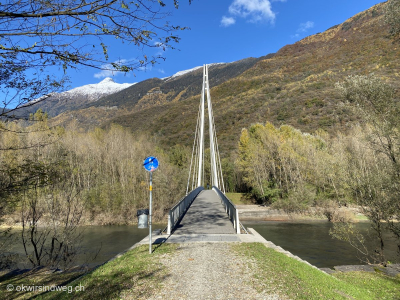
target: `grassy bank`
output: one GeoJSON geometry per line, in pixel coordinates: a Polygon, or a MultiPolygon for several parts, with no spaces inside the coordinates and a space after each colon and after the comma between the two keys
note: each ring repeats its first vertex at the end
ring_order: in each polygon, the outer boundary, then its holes
{"type": "MultiPolygon", "coordinates": [[[[302,212],[297,212],[287,213],[282,209],[278,209],[272,206],[265,206],[257,205],[256,200],[250,197],[251,195],[244,193],[226,193],[226,196],[236,205],[244,205],[239,208],[239,216],[241,220],[252,221],[273,221],[280,220],[278,221],[287,220],[295,221],[297,220],[301,221],[328,220],[327,216],[323,214],[324,208],[322,207],[310,207],[306,210],[302,212]],[[271,215],[270,210],[275,211],[271,215]],[[277,216],[276,212],[280,211],[277,216]],[[254,211],[253,215],[250,214],[254,211]]],[[[366,222],[370,220],[364,215],[360,214],[361,208],[353,206],[352,208],[343,207],[341,208],[332,208],[332,222],[335,222],[339,220],[347,220],[350,222],[366,222]]]]}
{"type": "MultiPolygon", "coordinates": [[[[168,275],[168,270],[161,264],[161,259],[168,259],[168,255],[173,255],[178,245],[170,244],[163,244],[155,249],[154,254],[148,255],[148,245],[139,247],[81,277],[82,273],[52,274],[43,271],[26,273],[12,277],[0,277],[0,299],[6,299],[55,299],[148,299],[156,291],[161,288],[161,284],[168,275]],[[67,291],[37,292],[15,292],[16,286],[30,286],[48,286],[57,285],[66,287],[67,291]],[[7,291],[7,287],[11,283],[14,287],[14,291],[7,291]]],[[[248,267],[256,273],[251,283],[257,290],[265,290],[287,296],[292,299],[400,299],[400,277],[392,278],[379,273],[356,272],[340,273],[330,276],[301,262],[299,262],[258,243],[230,244],[237,255],[242,256],[249,262],[248,267]]]]}
{"type": "Polygon", "coordinates": [[[255,200],[251,198],[251,196],[247,194],[243,193],[226,193],[227,198],[231,200],[235,205],[252,205],[256,204],[255,200]]]}
{"type": "Polygon", "coordinates": [[[157,248],[152,255],[149,254],[147,245],[136,248],[122,256],[112,261],[81,277],[79,273],[65,274],[46,274],[46,272],[33,272],[12,277],[13,278],[0,277],[0,299],[29,299],[33,297],[36,299],[127,299],[147,299],[162,281],[167,272],[160,262],[160,258],[173,252],[176,247],[176,245],[166,244],[157,248]],[[66,291],[36,292],[17,292],[16,289],[22,286],[50,286],[54,285],[65,286],[66,291]],[[7,291],[7,287],[11,283],[15,289],[12,291],[7,291]]]}
{"type": "Polygon", "coordinates": [[[257,269],[257,274],[253,283],[254,287],[258,289],[275,289],[279,286],[280,291],[288,296],[292,299],[360,299],[364,300],[371,299],[400,299],[400,277],[389,277],[379,273],[358,272],[338,273],[331,276],[326,274],[303,263],[290,258],[285,255],[263,245],[254,243],[255,244],[242,244],[234,245],[233,248],[239,255],[243,255],[253,260],[257,269]]]}

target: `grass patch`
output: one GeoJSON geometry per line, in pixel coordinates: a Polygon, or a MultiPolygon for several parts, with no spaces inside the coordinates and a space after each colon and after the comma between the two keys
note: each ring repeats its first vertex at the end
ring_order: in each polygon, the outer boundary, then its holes
{"type": "Polygon", "coordinates": [[[40,295],[40,291],[36,292],[30,291],[18,291],[17,288],[25,287],[26,290],[29,286],[29,290],[33,286],[64,286],[83,275],[85,271],[57,273],[54,273],[50,270],[46,268],[40,269],[34,269],[30,271],[17,275],[13,275],[3,274],[0,277],[0,299],[30,299],[36,295],[40,295]],[[8,290],[10,287],[11,284],[12,286],[11,290],[8,290]]]}
{"type": "Polygon", "coordinates": [[[368,293],[372,290],[371,296],[374,299],[400,299],[400,277],[390,277],[378,272],[373,273],[365,272],[349,272],[347,273],[335,273],[333,276],[343,281],[358,287],[368,293]]]}
{"type": "Polygon", "coordinates": [[[246,194],[244,193],[226,193],[226,195],[230,201],[231,200],[235,205],[246,205],[255,204],[253,199],[246,194]]]}
{"type": "Polygon", "coordinates": [[[167,271],[160,262],[160,258],[170,253],[177,248],[175,244],[163,244],[155,250],[153,254],[148,254],[148,245],[144,245],[136,248],[128,252],[119,258],[112,261],[102,266],[80,278],[74,281],[77,277],[66,281],[59,278],[60,275],[55,275],[46,282],[42,280],[44,278],[35,278],[30,276],[26,278],[16,278],[7,280],[1,283],[1,289],[0,294],[5,292],[7,284],[13,283],[15,287],[23,281],[25,285],[58,285],[71,287],[72,292],[43,292],[16,294],[12,292],[0,295],[2,299],[28,299],[36,295],[35,299],[122,299],[145,299],[152,295],[152,294],[167,275],[167,271]],[[79,290],[80,285],[84,287],[84,291],[75,291],[76,286],[79,290]]]}
{"type": "Polygon", "coordinates": [[[263,245],[258,243],[251,244],[242,244],[234,245],[233,249],[242,255],[254,259],[257,266],[257,274],[253,283],[255,288],[272,286],[273,287],[279,287],[279,292],[286,294],[293,299],[361,299],[365,300],[370,299],[399,299],[400,295],[400,278],[392,278],[379,273],[356,272],[338,274],[334,277],[326,274],[303,263],[290,258],[285,255],[263,245]]]}
{"type": "Polygon", "coordinates": [[[369,221],[369,220],[365,215],[361,214],[357,214],[355,217],[356,220],[365,221],[369,221]]]}

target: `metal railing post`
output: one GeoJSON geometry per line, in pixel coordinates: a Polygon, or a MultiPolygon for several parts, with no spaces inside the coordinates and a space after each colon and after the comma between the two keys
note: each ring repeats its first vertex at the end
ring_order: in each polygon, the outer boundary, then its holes
{"type": "Polygon", "coordinates": [[[171,212],[169,212],[168,217],[168,225],[167,234],[170,235],[171,233],[171,212]]]}
{"type": "Polygon", "coordinates": [[[237,229],[236,227],[237,234],[240,234],[241,233],[240,229],[239,214],[238,210],[236,210],[236,225],[237,229]]]}
{"type": "Polygon", "coordinates": [[[204,188],[202,187],[198,187],[192,191],[173,206],[169,212],[168,219],[168,223],[167,234],[171,234],[174,229],[188,209],[189,207],[197,196],[204,188]]]}
{"type": "Polygon", "coordinates": [[[230,221],[232,222],[234,229],[236,229],[236,233],[239,234],[241,233],[240,228],[239,214],[237,209],[235,205],[216,187],[211,188],[215,191],[220,198],[223,205],[230,221]]]}

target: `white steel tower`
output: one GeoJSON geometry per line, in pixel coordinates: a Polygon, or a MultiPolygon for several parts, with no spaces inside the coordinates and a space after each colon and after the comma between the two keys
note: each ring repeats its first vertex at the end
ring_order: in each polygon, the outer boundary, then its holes
{"type": "Polygon", "coordinates": [[[187,189],[187,193],[189,192],[190,178],[192,184],[191,189],[204,185],[204,136],[205,132],[204,128],[205,124],[205,98],[207,98],[208,117],[210,144],[210,150],[211,176],[210,181],[211,185],[217,187],[225,193],[221,166],[214,120],[210,92],[208,70],[208,65],[203,65],[203,81],[197,124],[190,168],[187,189]]]}

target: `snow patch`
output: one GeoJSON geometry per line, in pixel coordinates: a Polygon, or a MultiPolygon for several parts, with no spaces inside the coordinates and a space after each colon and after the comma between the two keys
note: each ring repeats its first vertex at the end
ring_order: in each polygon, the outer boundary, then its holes
{"type": "Polygon", "coordinates": [[[59,95],[74,96],[79,96],[83,95],[88,97],[92,101],[97,99],[102,96],[112,94],[127,88],[137,83],[127,83],[119,84],[115,82],[112,78],[108,77],[96,84],[90,84],[75,88],[71,90],[62,93],[59,95]]]}
{"type": "Polygon", "coordinates": [[[37,102],[44,101],[48,98],[62,100],[60,99],[79,97],[85,97],[89,102],[98,101],[101,97],[115,93],[127,88],[136,84],[137,83],[124,83],[122,84],[116,83],[112,78],[108,77],[96,84],[90,84],[79,87],[60,93],[52,93],[30,101],[20,107],[26,106],[30,106],[37,102]]]}
{"type": "MultiPolygon", "coordinates": [[[[186,70],[180,71],[169,77],[160,78],[163,80],[169,80],[174,78],[179,77],[192,72],[201,68],[203,68],[203,66],[199,66],[186,70]]],[[[208,66],[211,66],[225,64],[227,63],[210,63],[212,64],[208,64],[208,66]]]]}

